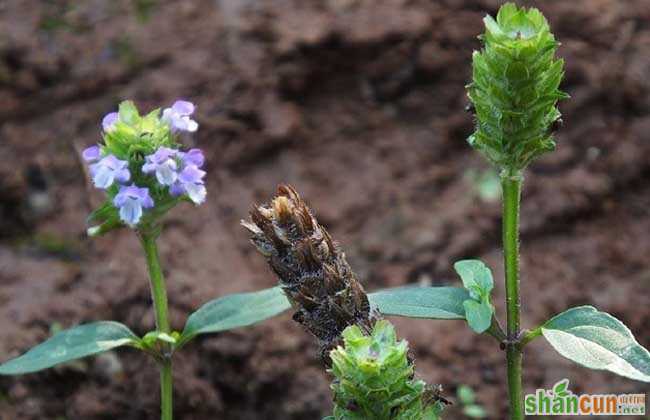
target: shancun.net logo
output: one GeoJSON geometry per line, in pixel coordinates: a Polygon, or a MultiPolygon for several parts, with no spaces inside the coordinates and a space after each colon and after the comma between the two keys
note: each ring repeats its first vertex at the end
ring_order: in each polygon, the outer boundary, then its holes
{"type": "Polygon", "coordinates": [[[563,379],[555,384],[551,390],[537,389],[535,394],[527,394],[525,398],[525,415],[588,415],[592,416],[609,415],[646,415],[646,394],[585,394],[577,395],[568,389],[569,379],[563,379]]]}

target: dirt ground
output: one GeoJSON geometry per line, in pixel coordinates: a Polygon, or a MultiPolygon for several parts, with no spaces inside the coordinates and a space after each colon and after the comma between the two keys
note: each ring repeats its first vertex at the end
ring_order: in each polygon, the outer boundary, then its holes
{"type": "MultiPolygon", "coordinates": [[[[224,294],[273,286],[275,280],[239,225],[252,203],[267,200],[281,181],[295,185],[346,251],[351,264],[369,290],[415,283],[459,285],[451,263],[465,257],[485,258],[501,278],[499,204],[475,178],[489,168],[464,140],[472,130],[471,116],[464,111],[472,50],[477,48],[483,14],[495,12],[500,2],[485,0],[323,0],[71,1],[8,0],[0,2],[0,359],[6,360],[47,337],[52,329],[100,319],[116,319],[142,335],[154,327],[144,266],[136,236],[126,230],[92,241],[85,236],[85,216],[102,198],[89,188],[77,152],[99,139],[99,120],[122,99],[133,98],[141,108],[151,109],[183,96],[198,104],[199,133],[186,141],[207,151],[209,200],[204,206],[179,208],[171,213],[161,242],[168,283],[173,327],[181,329],[188,313],[206,301],[224,294]]],[[[523,209],[523,320],[529,328],[569,306],[592,303],[627,323],[643,346],[650,346],[650,7],[647,0],[530,1],[547,15],[562,46],[559,54],[567,60],[564,88],[573,98],[561,104],[564,123],[557,136],[558,151],[535,163],[527,173],[523,209]]],[[[314,341],[285,315],[255,327],[198,339],[178,355],[175,367],[177,419],[320,419],[331,409],[328,375],[322,370],[314,341]]],[[[121,350],[37,374],[0,378],[0,419],[154,419],[158,409],[157,374],[153,364],[133,350],[121,350]]],[[[399,334],[411,342],[421,378],[442,385],[453,401],[458,384],[472,385],[492,420],[506,418],[504,355],[489,338],[474,335],[463,323],[395,319],[399,334]]],[[[527,392],[568,377],[575,393],[649,392],[648,385],[581,368],[559,357],[541,340],[530,345],[525,360],[527,392]]],[[[503,286],[497,284],[495,302],[502,312],[503,286]]],[[[456,403],[445,418],[463,418],[456,403]]]]}

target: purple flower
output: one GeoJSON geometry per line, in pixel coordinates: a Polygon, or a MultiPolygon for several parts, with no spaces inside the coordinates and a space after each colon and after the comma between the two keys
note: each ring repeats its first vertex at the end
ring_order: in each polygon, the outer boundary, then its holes
{"type": "Polygon", "coordinates": [[[116,112],[111,112],[104,117],[102,121],[102,125],[104,132],[108,132],[113,129],[118,120],[118,113],[116,112]]]}
{"type": "Polygon", "coordinates": [[[170,192],[173,196],[177,196],[185,194],[196,204],[200,204],[204,202],[207,194],[203,179],[206,173],[205,171],[201,170],[196,165],[190,165],[185,167],[178,177],[178,180],[170,187],[170,192]]]}
{"type": "Polygon", "coordinates": [[[172,106],[171,108],[167,108],[163,110],[162,121],[167,122],[173,131],[182,131],[195,132],[198,128],[198,123],[190,118],[196,107],[190,102],[181,100],[177,100],[172,106]]]}
{"type": "Polygon", "coordinates": [[[178,152],[173,149],[165,147],[160,147],[154,154],[146,156],[146,163],[144,164],[142,169],[143,173],[148,174],[155,173],[158,182],[163,185],[170,186],[176,181],[178,176],[177,171],[178,167],[176,159],[178,152]]]}
{"type": "Polygon", "coordinates": [[[130,174],[127,161],[117,159],[114,155],[108,155],[90,166],[90,173],[93,179],[93,182],[96,187],[101,189],[105,189],[109,187],[116,181],[121,183],[126,182],[130,179],[130,174]]]}
{"type": "Polygon", "coordinates": [[[115,197],[113,201],[114,204],[119,210],[120,219],[129,226],[134,226],[138,224],[143,214],[143,209],[153,208],[154,203],[149,193],[149,189],[137,187],[134,183],[129,186],[121,186],[119,192],[115,197]]]}
{"type": "Polygon", "coordinates": [[[183,158],[183,162],[186,166],[193,165],[198,168],[202,167],[205,161],[203,152],[199,149],[191,149],[187,152],[181,154],[182,160],[183,158]]]}
{"type": "Polygon", "coordinates": [[[93,145],[83,150],[82,155],[83,159],[88,163],[93,163],[97,162],[100,158],[100,150],[99,146],[95,145],[93,145]]]}

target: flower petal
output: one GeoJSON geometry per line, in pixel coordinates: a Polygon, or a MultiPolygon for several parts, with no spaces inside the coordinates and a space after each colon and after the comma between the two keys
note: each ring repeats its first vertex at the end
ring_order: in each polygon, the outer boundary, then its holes
{"type": "Polygon", "coordinates": [[[112,112],[108,114],[102,119],[102,127],[105,132],[109,132],[112,128],[113,129],[115,124],[118,120],[118,113],[116,112],[112,112]]]}
{"type": "Polygon", "coordinates": [[[183,155],[183,160],[186,165],[193,165],[199,168],[203,166],[205,159],[203,152],[199,149],[195,148],[191,149],[183,155]]]}
{"type": "Polygon", "coordinates": [[[181,115],[190,115],[194,112],[195,108],[194,104],[188,101],[180,100],[176,100],[172,106],[172,110],[181,115]]]}
{"type": "Polygon", "coordinates": [[[202,184],[185,184],[184,186],[187,193],[190,199],[196,204],[201,204],[205,201],[207,193],[205,186],[202,184]]]}
{"type": "Polygon", "coordinates": [[[100,146],[94,145],[83,150],[82,155],[83,159],[87,162],[96,162],[100,157],[100,153],[101,151],[99,147],[100,146]]]}
{"type": "Polygon", "coordinates": [[[142,216],[142,207],[141,203],[136,199],[130,198],[125,201],[123,205],[120,209],[120,219],[128,225],[133,226],[137,224],[140,220],[142,216]]]}

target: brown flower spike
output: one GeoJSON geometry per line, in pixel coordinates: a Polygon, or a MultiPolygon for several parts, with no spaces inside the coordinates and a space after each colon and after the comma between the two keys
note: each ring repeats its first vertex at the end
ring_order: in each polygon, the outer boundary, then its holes
{"type": "Polygon", "coordinates": [[[379,316],[370,306],[367,296],[346,260],[345,255],[323,227],[319,225],[311,211],[293,188],[287,185],[280,185],[276,196],[270,203],[254,207],[250,212],[251,222],[242,221],[243,226],[251,233],[251,241],[265,258],[278,277],[282,287],[296,310],[293,318],[319,339],[325,360],[329,359],[328,352],[338,344],[342,330],[351,325],[356,325],[369,333],[379,316]]]}

